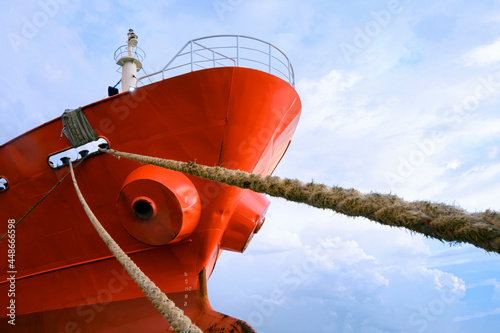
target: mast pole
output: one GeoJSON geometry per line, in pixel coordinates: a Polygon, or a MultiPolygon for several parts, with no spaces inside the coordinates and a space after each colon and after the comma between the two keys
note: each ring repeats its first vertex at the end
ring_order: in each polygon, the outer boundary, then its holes
{"type": "Polygon", "coordinates": [[[136,88],[137,80],[136,74],[142,67],[142,62],[137,58],[135,50],[138,42],[138,36],[134,33],[133,29],[129,29],[127,36],[128,38],[126,47],[127,47],[126,55],[121,57],[117,60],[117,64],[122,67],[122,92],[136,88]]]}

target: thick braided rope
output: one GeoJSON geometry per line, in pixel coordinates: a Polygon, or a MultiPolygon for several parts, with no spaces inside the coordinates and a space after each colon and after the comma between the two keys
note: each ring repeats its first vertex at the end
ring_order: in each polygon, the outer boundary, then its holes
{"type": "Polygon", "coordinates": [[[458,207],[425,201],[408,202],[394,195],[374,193],[365,194],[353,189],[346,189],[339,187],[329,187],[321,184],[303,183],[297,180],[253,174],[236,170],[231,170],[220,167],[209,167],[192,163],[187,163],[115,151],[108,149],[103,151],[113,155],[169,169],[202,178],[238,187],[300,203],[304,203],[314,207],[331,210],[349,216],[357,217],[361,216],[385,225],[403,227],[436,239],[454,242],[466,242],[489,251],[500,253],[500,213],[490,210],[477,213],[470,213],[458,207]]]}
{"type": "Polygon", "coordinates": [[[142,290],[143,292],[152,303],[161,313],[174,329],[175,332],[188,333],[202,333],[204,332],[191,322],[190,318],[184,315],[182,310],[176,307],[173,301],[169,299],[138,267],[127,255],[112,238],[102,226],[93,213],[87,204],[78,186],[73,170],[72,164],[70,162],[70,170],[74,186],[79,199],[86,213],[99,235],[116,258],[121,264],[142,290]]]}

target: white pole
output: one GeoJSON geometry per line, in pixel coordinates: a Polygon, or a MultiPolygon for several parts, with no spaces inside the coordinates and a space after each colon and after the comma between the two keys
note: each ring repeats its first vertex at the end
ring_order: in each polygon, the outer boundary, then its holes
{"type": "Polygon", "coordinates": [[[131,87],[135,87],[136,85],[136,77],[135,73],[137,72],[137,65],[132,61],[128,61],[123,64],[122,69],[122,92],[128,90],[130,86],[131,87]]]}
{"type": "Polygon", "coordinates": [[[127,52],[125,56],[121,57],[116,61],[118,65],[122,66],[122,92],[127,91],[131,87],[135,88],[137,83],[137,79],[136,75],[137,71],[142,68],[142,64],[140,60],[136,58],[136,54],[134,54],[134,50],[137,45],[138,36],[134,33],[132,29],[129,29],[128,35],[127,46],[127,52]]]}

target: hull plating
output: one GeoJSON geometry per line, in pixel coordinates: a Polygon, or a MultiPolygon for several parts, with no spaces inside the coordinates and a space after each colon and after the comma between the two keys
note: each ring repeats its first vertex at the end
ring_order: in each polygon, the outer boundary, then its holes
{"type": "MultiPolygon", "coordinates": [[[[299,118],[301,105],[298,95],[288,83],[263,72],[242,68],[218,68],[194,72],[162,81],[108,98],[81,108],[98,136],[106,138],[112,149],[183,161],[193,161],[206,165],[217,165],[263,174],[271,174],[287,149],[299,118]]],[[[163,331],[168,326],[147,303],[138,287],[124,275],[121,268],[90,224],[68,178],[32,212],[16,229],[16,321],[39,326],[40,331],[81,332],[70,327],[74,321],[83,332],[90,326],[93,331],[119,332],[144,331],[143,327],[161,327],[163,331]],[[109,327],[105,322],[121,322],[126,326],[109,327]],[[134,315],[128,313],[125,309],[134,309],[134,315]],[[85,322],[93,315],[92,324],[85,322]],[[61,323],[70,323],[67,330],[61,323]]],[[[243,251],[254,232],[259,229],[268,201],[259,194],[248,194],[243,190],[187,176],[198,192],[201,211],[197,224],[180,241],[159,246],[142,243],[128,233],[120,222],[117,212],[117,200],[128,176],[141,165],[135,162],[101,154],[87,159],[75,171],[81,189],[94,213],[112,236],[150,278],[165,292],[179,300],[177,305],[193,315],[207,308],[208,302],[197,301],[203,282],[211,273],[222,250],[243,251]],[[253,196],[248,207],[242,208],[241,198],[253,196]]],[[[67,167],[52,170],[47,163],[48,156],[70,147],[68,139],[60,137],[62,125],[60,117],[28,132],[0,147],[0,175],[8,179],[9,188],[0,194],[1,235],[7,231],[7,220],[20,218],[68,171],[67,167]]],[[[9,288],[7,260],[0,262],[0,294],[6,296],[9,288]]],[[[201,326],[210,327],[210,317],[198,316],[201,326]]],[[[7,243],[5,238],[0,244],[0,254],[8,253],[7,243]]],[[[0,315],[1,327],[9,329],[4,311],[0,315]]],[[[2,295],[0,306],[5,309],[10,301],[2,295]]],[[[212,324],[222,320],[214,315],[212,324]]]]}

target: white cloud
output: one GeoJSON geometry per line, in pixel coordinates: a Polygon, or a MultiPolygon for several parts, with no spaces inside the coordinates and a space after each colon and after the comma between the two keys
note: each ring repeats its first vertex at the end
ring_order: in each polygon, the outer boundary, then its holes
{"type": "Polygon", "coordinates": [[[455,317],[454,320],[458,322],[465,321],[482,318],[488,316],[500,316],[500,308],[496,308],[496,309],[486,312],[482,312],[470,315],[455,317]]]}
{"type": "Polygon", "coordinates": [[[302,246],[300,238],[298,234],[289,230],[282,230],[273,232],[268,232],[259,234],[258,240],[252,246],[254,250],[261,251],[272,251],[289,250],[293,248],[299,248],[302,246]]]}
{"type": "MultiPolygon", "coordinates": [[[[323,332],[350,330],[354,332],[361,332],[379,329],[386,330],[410,331],[415,329],[409,318],[414,314],[419,319],[419,308],[431,308],[436,301],[452,313],[456,302],[464,296],[465,284],[461,279],[451,274],[435,269],[428,269],[422,266],[414,266],[401,256],[399,260],[402,266],[390,265],[366,253],[355,241],[343,239],[339,237],[327,237],[319,240],[315,244],[304,245],[302,249],[294,249],[280,253],[278,262],[275,255],[253,255],[251,249],[242,257],[247,258],[239,265],[240,260],[225,259],[223,255],[211,281],[211,290],[220,278],[230,273],[225,271],[230,269],[235,282],[250,292],[238,295],[237,301],[230,306],[230,314],[238,316],[248,321],[260,332],[283,330],[283,321],[292,322],[295,330],[306,329],[310,331],[323,332]],[[255,289],[254,282],[239,278],[239,275],[248,276],[248,259],[254,257],[260,262],[259,268],[253,267],[252,276],[261,277],[266,276],[266,284],[255,289]],[[412,302],[401,303],[404,298],[412,302]]],[[[220,308],[222,299],[226,298],[233,289],[232,282],[226,281],[224,289],[218,289],[216,298],[212,297],[212,304],[221,311],[229,311],[220,308]]],[[[401,248],[396,244],[390,244],[394,253],[401,253],[401,248]]],[[[438,326],[441,320],[447,320],[447,315],[440,320],[436,317],[436,321],[428,324],[438,326]]]]}
{"type": "Polygon", "coordinates": [[[499,147],[497,146],[492,146],[494,147],[489,147],[488,149],[488,153],[487,153],[489,158],[491,159],[495,158],[498,154],[499,150],[499,147]]]}
{"type": "Polygon", "coordinates": [[[458,159],[454,159],[447,164],[446,169],[449,169],[454,170],[461,166],[463,163],[458,159]]]}
{"type": "Polygon", "coordinates": [[[478,46],[471,50],[465,57],[466,64],[469,66],[475,65],[482,66],[490,65],[499,61],[500,61],[500,40],[496,40],[496,41],[489,44],[485,45],[478,46]]]}
{"type": "Polygon", "coordinates": [[[469,284],[467,286],[468,289],[480,287],[489,286],[493,287],[492,299],[496,300],[496,301],[500,300],[500,282],[495,278],[491,278],[493,279],[488,279],[482,282],[469,284]]]}

